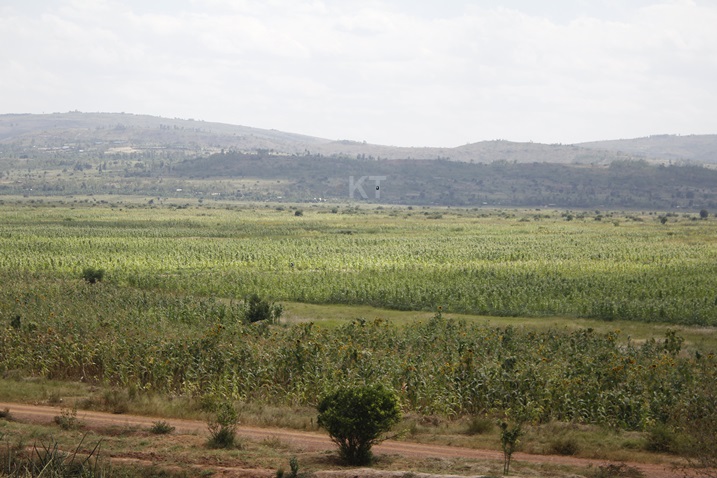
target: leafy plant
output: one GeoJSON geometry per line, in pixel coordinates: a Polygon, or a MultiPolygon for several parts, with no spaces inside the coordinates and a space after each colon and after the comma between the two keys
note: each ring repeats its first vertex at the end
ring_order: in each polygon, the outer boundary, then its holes
{"type": "Polygon", "coordinates": [[[129,398],[127,393],[121,389],[114,388],[104,391],[102,399],[105,408],[115,414],[121,414],[126,413],[129,409],[129,398]]]}
{"type": "Polygon", "coordinates": [[[519,443],[519,439],[523,432],[521,423],[510,424],[506,421],[502,421],[500,424],[501,432],[501,445],[504,455],[504,461],[503,474],[505,475],[509,474],[510,467],[513,453],[517,450],[519,443]]]}
{"type": "Polygon", "coordinates": [[[94,284],[103,280],[105,272],[104,269],[91,267],[87,267],[82,270],[82,277],[86,282],[90,284],[94,284]]]}
{"type": "Polygon", "coordinates": [[[298,459],[293,455],[289,460],[290,472],[287,474],[283,468],[278,469],[275,475],[278,478],[299,478],[299,464],[298,459]]]}
{"type": "Polygon", "coordinates": [[[553,439],[550,443],[550,452],[554,454],[567,456],[571,456],[576,454],[580,451],[580,447],[578,442],[574,436],[569,435],[567,436],[560,437],[553,439]]]}
{"type": "Polygon", "coordinates": [[[20,447],[13,448],[7,447],[2,462],[3,467],[2,476],[19,477],[39,477],[63,478],[67,477],[98,478],[103,478],[111,476],[111,469],[102,462],[100,455],[101,440],[96,443],[87,456],[77,456],[87,435],[84,435],[73,452],[69,453],[60,450],[58,443],[53,440],[47,443],[34,444],[30,454],[23,453],[20,447]]]}
{"type": "Polygon", "coordinates": [[[150,432],[154,434],[168,434],[172,433],[176,428],[165,421],[157,421],[153,423],[151,429],[150,427],[150,432]]]}
{"type": "Polygon", "coordinates": [[[58,425],[65,430],[71,430],[75,429],[79,427],[79,422],[77,418],[77,408],[74,404],[72,408],[67,408],[65,407],[61,408],[61,412],[60,415],[54,417],[54,422],[58,425]]]}
{"type": "MultiPolygon", "coordinates": [[[[678,453],[685,458],[690,469],[687,476],[703,476],[711,478],[717,477],[717,388],[714,383],[706,384],[693,394],[690,401],[681,404],[682,412],[678,420],[682,433],[678,442],[678,453]]],[[[714,381],[717,372],[717,367],[710,369],[711,377],[714,381]]]]}
{"type": "Polygon", "coordinates": [[[238,423],[238,414],[232,403],[227,401],[223,401],[218,404],[216,413],[208,422],[208,426],[210,437],[207,445],[211,448],[230,448],[235,446],[236,436],[236,430],[238,423]]]}
{"type": "Polygon", "coordinates": [[[270,303],[257,294],[253,294],[244,301],[244,317],[247,322],[252,323],[263,321],[267,321],[270,323],[277,323],[279,320],[283,311],[283,307],[279,304],[270,303]]]}
{"type": "Polygon", "coordinates": [[[678,439],[676,433],[668,425],[662,424],[657,424],[648,431],[646,438],[645,447],[647,451],[662,453],[675,453],[679,448],[678,439]]]}
{"type": "Polygon", "coordinates": [[[382,441],[382,435],[393,427],[400,419],[401,414],[397,396],[390,390],[381,385],[372,385],[341,388],[323,397],[318,404],[318,425],[327,430],[332,440],[338,445],[340,457],[349,465],[364,465],[370,463],[372,458],[371,449],[373,445],[382,441]]]}
{"type": "Polygon", "coordinates": [[[492,431],[494,427],[494,423],[491,419],[477,416],[473,416],[468,424],[466,432],[469,435],[478,435],[488,433],[492,431]]]}

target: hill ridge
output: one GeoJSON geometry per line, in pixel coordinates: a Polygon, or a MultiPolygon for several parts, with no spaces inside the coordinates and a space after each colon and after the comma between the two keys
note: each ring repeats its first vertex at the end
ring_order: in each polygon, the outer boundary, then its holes
{"type": "Polygon", "coordinates": [[[276,154],[297,155],[309,154],[364,159],[403,159],[426,160],[443,159],[466,162],[488,162],[504,160],[522,163],[539,162],[593,164],[608,164],[614,160],[633,159],[645,159],[655,161],[696,161],[706,163],[717,163],[717,135],[693,135],[689,136],[659,135],[631,140],[612,140],[573,144],[550,144],[501,140],[487,140],[454,147],[413,146],[407,147],[374,144],[346,139],[335,140],[269,129],[192,119],[168,118],[143,114],[123,113],[86,113],[74,111],[65,113],[35,114],[0,114],[0,144],[4,150],[28,148],[62,148],[95,149],[100,154],[105,153],[100,143],[124,144],[135,149],[154,148],[178,149],[193,154],[206,154],[228,149],[247,152],[269,151],[276,154]]]}

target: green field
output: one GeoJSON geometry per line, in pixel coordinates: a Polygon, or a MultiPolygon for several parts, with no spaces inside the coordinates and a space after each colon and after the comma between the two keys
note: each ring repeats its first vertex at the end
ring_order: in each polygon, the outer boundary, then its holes
{"type": "Polygon", "coordinates": [[[27,202],[0,204],[0,372],[6,377],[40,377],[57,380],[78,380],[118,387],[131,395],[154,394],[294,406],[314,405],[317,397],[339,383],[385,382],[398,392],[406,411],[447,417],[516,414],[537,424],[559,420],[601,424],[632,430],[646,430],[658,423],[678,424],[685,416],[700,417],[717,386],[714,327],[717,323],[717,220],[692,214],[662,216],[656,213],[638,213],[337,207],[331,206],[206,205],[75,202],[27,202]],[[251,293],[287,305],[284,324],[243,323],[243,299],[251,293]],[[103,281],[90,285],[80,276],[85,266],[106,270],[103,281]]]}
{"type": "Polygon", "coordinates": [[[392,309],[433,311],[439,305],[447,312],[500,316],[557,316],[717,326],[717,222],[696,220],[696,214],[672,217],[662,225],[657,215],[573,213],[576,218],[568,222],[564,213],[536,211],[492,211],[380,209],[307,208],[300,217],[292,209],[253,207],[230,209],[199,207],[186,208],[92,207],[81,203],[74,207],[3,206],[0,233],[0,275],[26,274],[45,280],[76,280],[83,266],[101,267],[107,271],[107,282],[116,287],[166,291],[195,297],[240,298],[256,292],[275,300],[327,304],[360,304],[392,309]]]}

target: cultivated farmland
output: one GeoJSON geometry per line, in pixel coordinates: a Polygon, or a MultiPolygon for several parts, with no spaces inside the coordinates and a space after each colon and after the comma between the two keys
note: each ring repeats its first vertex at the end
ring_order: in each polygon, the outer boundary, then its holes
{"type": "Polygon", "coordinates": [[[603,426],[626,431],[648,432],[659,425],[690,435],[692,424],[713,422],[717,371],[713,325],[717,325],[717,221],[692,214],[625,213],[589,211],[369,208],[338,206],[198,205],[76,202],[68,203],[18,202],[0,206],[0,371],[4,376],[86,382],[117,389],[131,398],[153,395],[191,399],[208,408],[220,401],[288,407],[310,407],[336,384],[382,383],[397,391],[405,413],[454,420],[466,417],[506,418],[536,425],[556,422],[603,426]],[[389,317],[348,317],[337,325],[316,317],[288,323],[246,323],[243,299],[253,294],[277,303],[329,304],[333,307],[358,305],[428,314],[431,318],[394,322],[389,317]],[[684,342],[680,332],[664,328],[666,324],[689,333],[695,325],[706,338],[702,343],[684,342]],[[627,337],[612,322],[656,325],[644,325],[640,337],[627,337]],[[566,323],[583,318],[603,321],[600,328],[565,327],[566,323]],[[488,318],[470,320],[459,314],[515,319],[513,325],[493,325],[488,318]],[[81,277],[87,267],[105,271],[100,280],[93,284],[81,277]],[[542,327],[522,327],[520,317],[546,322],[542,327]]]}

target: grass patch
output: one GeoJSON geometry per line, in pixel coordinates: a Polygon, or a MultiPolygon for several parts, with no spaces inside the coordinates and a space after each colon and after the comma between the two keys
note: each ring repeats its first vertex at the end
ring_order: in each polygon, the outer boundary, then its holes
{"type": "Polygon", "coordinates": [[[22,374],[18,373],[15,378],[0,378],[0,401],[6,402],[29,403],[45,402],[49,404],[51,400],[56,404],[63,403],[59,400],[64,397],[84,397],[91,394],[91,386],[80,382],[67,382],[31,377],[24,377],[22,374]]]}
{"type": "Polygon", "coordinates": [[[488,418],[475,416],[471,418],[467,426],[466,434],[471,435],[480,435],[492,432],[495,427],[494,421],[488,418]]]}
{"type": "Polygon", "coordinates": [[[644,444],[645,450],[658,453],[674,453],[678,451],[679,447],[678,435],[675,431],[666,425],[661,424],[657,424],[648,431],[644,444]]]}
{"type": "Polygon", "coordinates": [[[580,446],[576,437],[572,435],[560,437],[554,439],[550,444],[550,450],[551,454],[561,455],[566,456],[572,456],[577,454],[580,450],[580,446]]]}

